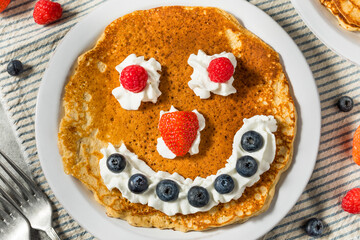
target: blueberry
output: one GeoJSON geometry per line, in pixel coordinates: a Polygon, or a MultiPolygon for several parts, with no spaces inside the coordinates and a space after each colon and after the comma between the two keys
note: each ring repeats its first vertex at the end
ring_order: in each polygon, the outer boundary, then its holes
{"type": "Polygon", "coordinates": [[[202,207],[207,205],[210,199],[208,191],[204,188],[199,186],[194,186],[192,187],[191,187],[188,193],[187,197],[190,204],[191,205],[195,207],[202,207]]]}
{"type": "Polygon", "coordinates": [[[347,96],[344,96],[342,97],[338,100],[337,105],[340,110],[340,111],[347,112],[351,111],[353,107],[353,102],[352,98],[351,98],[347,96]]]}
{"type": "Polygon", "coordinates": [[[170,201],[175,200],[178,198],[179,190],[177,183],[171,180],[163,180],[157,184],[156,191],[157,196],[163,201],[167,202],[170,201]]]}
{"type": "Polygon", "coordinates": [[[116,153],[112,154],[107,158],[107,166],[109,170],[115,173],[119,173],[124,170],[124,169],[126,165],[126,161],[124,156],[120,154],[116,153]]]}
{"type": "Polygon", "coordinates": [[[238,159],[236,165],[236,170],[241,176],[246,177],[250,177],[256,173],[258,168],[258,165],[256,161],[253,157],[249,156],[243,156],[238,159]]]}
{"type": "Polygon", "coordinates": [[[219,175],[215,180],[214,185],[215,189],[218,193],[223,194],[229,193],[233,190],[235,185],[233,180],[230,175],[225,174],[221,174],[223,175],[219,175]]]}
{"type": "Polygon", "coordinates": [[[136,194],[142,193],[148,189],[148,181],[146,177],[142,174],[135,174],[131,176],[128,182],[128,187],[130,191],[136,194]]]}
{"type": "Polygon", "coordinates": [[[7,71],[10,75],[15,76],[19,75],[23,71],[23,67],[22,63],[18,60],[12,60],[12,62],[11,60],[7,66],[7,71]]]}
{"type": "Polygon", "coordinates": [[[322,221],[320,219],[314,218],[312,218],[308,220],[305,225],[305,231],[309,236],[313,236],[314,237],[322,235],[324,229],[324,225],[322,221]]]}
{"type": "Polygon", "coordinates": [[[251,130],[243,134],[242,138],[241,139],[241,145],[244,150],[250,152],[254,152],[262,148],[264,143],[263,137],[258,133],[254,131],[251,130]]]}

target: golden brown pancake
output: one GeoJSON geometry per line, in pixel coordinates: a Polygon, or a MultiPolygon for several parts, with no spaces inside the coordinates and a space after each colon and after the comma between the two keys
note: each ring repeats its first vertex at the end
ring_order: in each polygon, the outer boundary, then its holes
{"type": "Polygon", "coordinates": [[[360,3],[355,3],[354,1],[346,0],[333,0],[333,1],[341,14],[344,16],[348,23],[358,26],[360,26],[360,5],[356,5],[360,3]]]}
{"type": "Polygon", "coordinates": [[[347,3],[345,3],[345,1],[342,2],[338,0],[320,0],[323,5],[328,8],[329,11],[338,19],[340,26],[341,26],[345,29],[351,31],[360,31],[360,24],[355,23],[359,21],[360,21],[360,15],[356,18],[350,16],[353,15],[357,12],[356,11],[355,9],[353,13],[349,12],[349,14],[346,14],[344,10],[341,6],[344,6],[344,4],[352,4],[351,1],[347,1],[347,3]]]}
{"type": "Polygon", "coordinates": [[[94,48],[80,56],[74,72],[65,88],[64,101],[65,115],[62,119],[59,132],[59,148],[63,159],[64,171],[78,179],[92,191],[96,200],[106,208],[108,216],[124,219],[133,225],[145,227],[170,228],[181,231],[202,230],[238,222],[243,222],[267,209],[274,194],[276,184],[282,172],[286,170],[291,162],[296,126],[296,113],[293,101],[289,91],[289,86],[277,53],[260,39],[240,25],[233,16],[218,8],[170,6],[134,12],[113,21],[106,29],[94,48]],[[247,188],[240,199],[216,206],[209,211],[186,215],[178,214],[171,217],[147,205],[131,203],[116,189],[109,191],[103,182],[99,172],[99,160],[103,157],[99,150],[111,143],[118,146],[122,143],[143,160],[155,171],[177,172],[185,178],[206,177],[213,174],[225,166],[226,161],[232,153],[232,143],[235,134],[243,124],[243,119],[256,115],[273,115],[278,122],[278,129],[275,133],[277,146],[276,157],[269,170],[261,175],[261,179],[251,187],[247,188]],[[161,63],[162,69],[159,88],[162,93],[156,104],[150,103],[142,103],[138,111],[123,110],[112,94],[112,90],[119,86],[119,74],[114,68],[132,52],[147,59],[152,57],[161,63]],[[191,111],[196,109],[206,118],[206,127],[201,133],[200,153],[172,159],[163,159],[156,150],[156,140],[159,136],[158,123],[160,110],[169,110],[171,105],[182,111],[191,111]],[[197,53],[200,48],[209,55],[224,52],[232,52],[237,59],[233,85],[238,92],[225,97],[213,94],[209,99],[201,100],[187,85],[193,70],[187,63],[190,54],[197,53]]]}

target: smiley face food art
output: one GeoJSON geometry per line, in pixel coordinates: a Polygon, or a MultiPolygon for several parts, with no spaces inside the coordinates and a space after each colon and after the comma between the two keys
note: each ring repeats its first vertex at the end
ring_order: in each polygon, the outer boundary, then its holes
{"type": "Polygon", "coordinates": [[[266,210],[270,204],[278,180],[282,172],[286,170],[291,161],[296,125],[296,114],[288,83],[276,52],[254,35],[245,29],[229,14],[217,8],[191,7],[162,7],[128,14],[112,22],[106,29],[94,48],[79,57],[77,67],[65,89],[64,100],[65,114],[60,124],[59,137],[59,146],[63,159],[64,171],[80,180],[92,191],[97,201],[104,206],[109,216],[124,219],[134,226],[168,228],[183,231],[208,229],[246,220],[266,210]],[[146,90],[152,82],[152,94],[143,93],[140,103],[128,102],[132,109],[125,109],[118,99],[125,98],[114,90],[122,87],[135,95],[146,90]],[[121,78],[121,73],[126,67],[137,74],[139,81],[135,84],[121,78]],[[159,78],[150,79],[149,68],[132,67],[150,59],[159,78]],[[115,68],[129,58],[140,59],[140,63],[129,63],[121,69],[115,68]],[[206,62],[193,58],[201,54],[206,62]],[[228,69],[223,75],[215,75],[222,69],[228,69]],[[213,85],[204,84],[209,78],[213,85]],[[210,66],[213,59],[217,64],[210,66]]]}

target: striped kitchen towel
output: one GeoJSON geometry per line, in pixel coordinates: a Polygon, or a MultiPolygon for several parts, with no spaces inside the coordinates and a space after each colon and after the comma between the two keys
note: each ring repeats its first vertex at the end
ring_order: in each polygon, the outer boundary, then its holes
{"type": "MultiPolygon", "coordinates": [[[[360,168],[351,160],[352,137],[356,128],[360,123],[360,108],[359,104],[360,94],[360,67],[334,53],[317,39],[306,26],[294,9],[290,0],[250,0],[248,1],[262,9],[283,27],[299,46],[312,70],[320,94],[322,118],[321,143],[314,172],[304,192],[294,207],[274,229],[264,236],[264,239],[303,239],[307,237],[301,227],[306,219],[313,217],[321,218],[326,224],[325,235],[320,239],[359,239],[360,225],[360,216],[348,214],[342,210],[340,205],[341,199],[348,190],[355,187],[360,187],[360,168]],[[335,104],[338,98],[344,95],[352,96],[355,103],[354,109],[348,113],[339,112],[335,104]]],[[[53,225],[63,240],[95,238],[71,218],[54,196],[45,179],[39,161],[35,141],[34,122],[37,92],[44,72],[50,58],[57,45],[67,31],[102,2],[101,0],[59,0],[63,8],[63,17],[58,21],[48,26],[41,26],[33,23],[32,12],[35,2],[31,0],[12,0],[9,6],[0,16],[0,88],[2,103],[7,112],[34,178],[51,200],[54,208],[53,225]],[[7,74],[6,69],[7,63],[13,59],[20,59],[25,65],[25,72],[19,77],[13,77],[7,74]]]]}

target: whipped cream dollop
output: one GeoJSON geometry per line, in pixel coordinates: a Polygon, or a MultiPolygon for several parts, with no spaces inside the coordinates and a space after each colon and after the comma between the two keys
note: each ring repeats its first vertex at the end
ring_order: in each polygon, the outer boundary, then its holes
{"type": "Polygon", "coordinates": [[[228,58],[234,67],[235,69],[237,62],[235,57],[232,53],[224,52],[210,56],[206,55],[202,50],[198,50],[198,55],[191,54],[188,60],[188,64],[193,68],[193,72],[191,76],[191,80],[188,83],[189,87],[194,91],[194,93],[202,99],[206,99],[210,97],[210,92],[223,96],[227,96],[231,94],[236,93],[236,89],[232,85],[234,79],[233,75],[226,83],[217,83],[210,80],[207,69],[209,65],[212,60],[217,58],[224,57],[228,58]]]}
{"type": "MultiPolygon", "coordinates": [[[[199,126],[196,137],[189,150],[189,153],[192,155],[199,153],[200,135],[200,131],[202,131],[205,127],[205,119],[202,114],[201,114],[196,110],[191,111],[196,114],[199,124],[199,126]]],[[[166,145],[162,137],[161,137],[157,139],[157,150],[162,157],[169,159],[174,159],[176,156],[166,145]]],[[[160,111],[160,119],[163,114],[178,111],[174,106],[171,106],[170,110],[166,112],[164,111],[160,111]]]]}
{"type": "Polygon", "coordinates": [[[100,168],[100,173],[105,184],[110,191],[114,188],[119,189],[123,196],[133,203],[137,203],[146,204],[171,216],[178,213],[185,214],[190,214],[202,211],[207,211],[216,205],[240,198],[245,188],[251,186],[259,180],[261,174],[268,170],[275,156],[276,148],[275,136],[272,132],[276,132],[277,126],[276,121],[273,116],[255,116],[249,119],[244,119],[244,124],[237,132],[234,137],[232,154],[228,160],[224,168],[218,170],[217,175],[211,175],[205,178],[197,177],[194,180],[187,178],[186,179],[177,173],[172,174],[162,171],[155,172],[143,161],[139,159],[137,155],[129,151],[123,143],[118,149],[109,143],[108,147],[100,150],[104,157],[99,161],[100,168]],[[165,179],[169,179],[175,181],[179,187],[179,194],[177,199],[169,202],[162,201],[156,194],[156,187],[159,182],[165,179]],[[242,148],[240,143],[242,135],[249,130],[253,130],[259,133],[264,139],[264,144],[262,148],[255,152],[247,152],[242,148]],[[189,204],[187,197],[188,190],[194,186],[199,186],[203,187],[208,191],[210,198],[208,204],[203,207],[195,207],[189,204]],[[238,158],[246,155],[253,157],[258,162],[258,168],[256,173],[250,177],[242,177],[236,170],[236,163],[238,158]],[[140,173],[146,176],[148,180],[148,189],[140,194],[135,194],[130,191],[128,187],[129,178],[136,173],[140,173]],[[217,176],[222,174],[227,174],[231,176],[235,183],[234,189],[229,193],[225,194],[221,194],[216,191],[214,187],[214,182],[217,176]],[[126,167],[121,173],[112,173],[107,167],[107,158],[114,153],[120,153],[126,158],[126,167]]]}
{"type": "Polygon", "coordinates": [[[137,110],[142,102],[150,102],[157,103],[157,98],[161,95],[161,91],[159,89],[160,75],[157,71],[161,71],[161,64],[151,57],[148,61],[144,60],[144,56],[137,57],[135,54],[130,54],[125,60],[114,68],[119,72],[120,76],[122,71],[125,67],[132,65],[138,65],[142,67],[147,71],[148,77],[147,83],[145,89],[139,93],[135,93],[127,90],[121,85],[112,91],[113,96],[117,99],[121,106],[123,108],[127,110],[137,110]]]}

